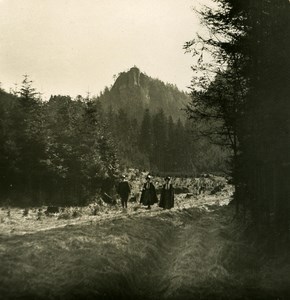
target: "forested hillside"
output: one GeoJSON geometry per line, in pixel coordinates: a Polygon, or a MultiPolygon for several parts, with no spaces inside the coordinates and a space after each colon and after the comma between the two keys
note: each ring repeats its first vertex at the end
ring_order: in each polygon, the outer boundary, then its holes
{"type": "Polygon", "coordinates": [[[206,139],[196,139],[195,134],[198,123],[186,120],[185,114],[182,118],[183,101],[189,97],[172,86],[150,78],[133,68],[129,72],[121,74],[111,89],[99,96],[91,99],[80,96],[73,100],[70,96],[52,95],[48,101],[42,101],[40,95],[34,88],[29,76],[25,75],[20,90],[9,93],[3,90],[0,91],[0,135],[1,201],[8,204],[31,205],[56,203],[64,205],[85,204],[93,200],[97,195],[114,193],[114,187],[120,173],[124,168],[135,168],[160,174],[181,175],[197,175],[203,172],[221,173],[227,170],[226,160],[228,156],[219,147],[209,144],[206,139]],[[139,105],[143,98],[129,98],[132,91],[144,91],[143,84],[151,96],[147,104],[139,105]],[[122,98],[115,98],[122,89],[122,98]],[[121,85],[128,79],[129,85],[121,85]],[[104,97],[109,100],[110,105],[104,101],[104,97]],[[135,82],[140,83],[135,90],[135,82]],[[150,89],[155,86],[155,93],[150,89]],[[134,77],[137,73],[140,79],[134,77]]]}
{"type": "Polygon", "coordinates": [[[125,110],[129,117],[135,117],[140,120],[142,119],[144,110],[149,109],[151,113],[158,113],[160,109],[164,110],[165,115],[171,115],[174,121],[176,121],[180,118],[185,121],[184,106],[191,100],[188,94],[179,90],[174,84],[166,84],[158,79],[154,79],[141,72],[137,67],[133,67],[128,71],[119,73],[119,74],[111,88],[106,87],[104,91],[95,99],[100,101],[106,111],[112,110],[113,112],[117,112],[121,109],[125,110]]]}
{"type": "Polygon", "coordinates": [[[106,88],[100,96],[92,99],[97,107],[102,107],[106,118],[108,127],[116,142],[121,165],[135,167],[157,173],[188,175],[196,175],[203,172],[223,173],[228,169],[227,162],[228,154],[217,145],[212,145],[207,138],[198,136],[198,128],[203,125],[199,122],[188,120],[185,109],[190,100],[190,96],[178,90],[176,86],[164,83],[158,79],[154,79],[141,72],[136,66],[125,72],[121,72],[110,89],[106,88]]]}

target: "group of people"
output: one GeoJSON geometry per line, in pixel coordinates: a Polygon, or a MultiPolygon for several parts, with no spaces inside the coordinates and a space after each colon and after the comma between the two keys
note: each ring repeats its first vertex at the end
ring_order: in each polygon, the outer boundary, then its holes
{"type": "MultiPolygon", "coordinates": [[[[147,206],[147,209],[151,209],[151,206],[158,202],[157,192],[155,187],[151,180],[152,179],[151,175],[147,175],[146,180],[142,188],[140,200],[140,204],[147,206]]],[[[162,186],[160,197],[159,206],[164,209],[169,209],[174,207],[174,189],[169,176],[164,178],[165,182],[162,186]]],[[[123,208],[127,208],[127,204],[131,189],[129,184],[126,178],[123,174],[121,180],[118,185],[117,192],[121,199],[121,203],[123,208]]]]}

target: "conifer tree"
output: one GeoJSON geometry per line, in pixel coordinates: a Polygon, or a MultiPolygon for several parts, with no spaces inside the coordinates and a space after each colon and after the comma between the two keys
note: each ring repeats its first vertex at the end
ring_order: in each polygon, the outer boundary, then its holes
{"type": "Polygon", "coordinates": [[[152,150],[152,128],[151,115],[149,109],[145,109],[140,129],[139,141],[138,145],[141,152],[149,156],[152,150]]]}
{"type": "Polygon", "coordinates": [[[167,126],[166,119],[164,113],[165,112],[161,109],[160,111],[153,116],[152,125],[152,134],[153,132],[152,138],[153,138],[151,158],[153,165],[156,165],[159,171],[164,171],[165,169],[165,157],[166,143],[168,138],[167,135],[167,126]]]}
{"type": "MultiPolygon", "coordinates": [[[[234,71],[234,82],[227,81],[234,92],[226,102],[227,106],[238,95],[240,100],[234,103],[241,103],[227,116],[232,117],[237,140],[236,165],[234,176],[236,187],[235,199],[249,209],[257,228],[262,228],[268,224],[277,230],[285,233],[289,225],[290,208],[289,203],[290,193],[285,180],[290,179],[289,158],[286,153],[290,153],[289,142],[289,103],[288,99],[290,94],[289,80],[290,26],[290,5],[288,0],[252,0],[246,1],[216,0],[217,8],[205,8],[201,13],[204,22],[212,34],[200,40],[205,46],[201,49],[209,49],[213,54],[217,61],[210,66],[220,75],[234,71]],[[234,90],[240,83],[244,83],[239,94],[234,90]]],[[[210,82],[206,82],[203,77],[200,81],[207,94],[210,90],[210,82]]],[[[195,44],[197,40],[186,43],[186,48],[195,44]]],[[[201,65],[203,70],[207,70],[208,65],[204,61],[201,65]]],[[[222,120],[226,124],[227,120],[225,115],[222,120]]],[[[201,55],[199,62],[202,62],[201,55]]],[[[211,96],[210,100],[215,97],[211,96]]]]}

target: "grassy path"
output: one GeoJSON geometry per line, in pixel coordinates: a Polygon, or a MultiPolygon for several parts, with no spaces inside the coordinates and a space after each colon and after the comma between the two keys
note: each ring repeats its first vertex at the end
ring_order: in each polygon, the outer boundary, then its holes
{"type": "Polygon", "coordinates": [[[176,208],[169,211],[162,211],[155,209],[148,211],[140,209],[79,223],[26,235],[0,235],[0,294],[3,299],[170,299],[265,299],[278,299],[270,293],[265,294],[259,290],[259,282],[258,265],[254,263],[255,255],[238,241],[230,207],[218,207],[212,202],[212,206],[176,208]]]}

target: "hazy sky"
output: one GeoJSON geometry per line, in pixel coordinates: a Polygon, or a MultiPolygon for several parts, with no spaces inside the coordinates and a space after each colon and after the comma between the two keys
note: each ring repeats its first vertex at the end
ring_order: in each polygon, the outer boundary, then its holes
{"type": "Polygon", "coordinates": [[[198,20],[192,10],[192,6],[196,4],[197,0],[0,0],[0,80],[2,87],[8,91],[16,83],[21,84],[23,74],[28,74],[34,82],[34,86],[48,98],[51,94],[57,94],[70,95],[74,97],[78,94],[85,96],[88,90],[95,96],[105,87],[114,84],[113,76],[130,68],[135,65],[148,75],[166,82],[175,84],[184,91],[190,84],[192,73],[190,69],[192,62],[191,54],[184,54],[182,47],[185,42],[193,38],[199,27],[198,20]]]}

